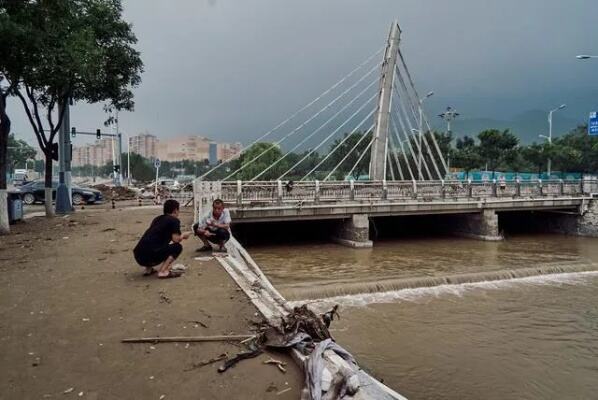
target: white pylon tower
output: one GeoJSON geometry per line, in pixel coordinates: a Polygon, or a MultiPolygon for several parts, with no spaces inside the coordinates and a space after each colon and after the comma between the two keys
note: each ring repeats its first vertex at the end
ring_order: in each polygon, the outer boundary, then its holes
{"type": "Polygon", "coordinates": [[[371,180],[384,180],[386,176],[387,155],[388,143],[388,136],[390,124],[390,116],[393,82],[394,84],[394,72],[398,54],[401,32],[398,21],[394,21],[391,27],[383,61],[380,82],[380,90],[376,116],[375,121],[374,134],[372,146],[369,174],[371,180]]]}

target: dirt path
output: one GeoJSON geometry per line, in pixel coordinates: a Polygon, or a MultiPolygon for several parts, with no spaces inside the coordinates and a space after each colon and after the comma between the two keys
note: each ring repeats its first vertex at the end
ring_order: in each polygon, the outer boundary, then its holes
{"type": "MultiPolygon", "coordinates": [[[[194,260],[197,241],[187,241],[180,260],[189,270],[182,278],[167,280],[142,277],[140,268],[134,263],[131,250],[153,217],[161,211],[149,209],[111,209],[107,207],[78,212],[69,218],[32,218],[13,227],[13,234],[0,240],[0,399],[82,398],[87,399],[298,399],[302,383],[302,374],[285,354],[266,354],[243,362],[221,375],[216,370],[220,363],[199,367],[193,365],[225,353],[233,355],[244,349],[233,343],[162,344],[121,344],[120,340],[127,337],[213,335],[251,333],[252,321],[258,321],[255,308],[214,260],[203,262],[194,260]],[[271,356],[288,363],[288,372],[284,375],[272,365],[262,363],[271,356]],[[288,388],[292,390],[276,395],[288,388]]],[[[181,219],[188,230],[192,216],[186,212],[181,219]]]]}

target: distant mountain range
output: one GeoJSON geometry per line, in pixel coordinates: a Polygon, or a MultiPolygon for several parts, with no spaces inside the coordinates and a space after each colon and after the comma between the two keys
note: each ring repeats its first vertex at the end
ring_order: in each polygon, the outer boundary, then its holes
{"type": "MultiPolygon", "coordinates": [[[[539,135],[548,135],[548,123],[546,111],[532,110],[516,116],[510,120],[500,120],[488,118],[458,119],[452,123],[452,130],[455,137],[472,136],[476,136],[480,132],[487,129],[497,129],[501,130],[508,129],[513,133],[520,138],[522,144],[530,144],[534,142],[540,142],[544,140],[539,135]]],[[[567,133],[578,126],[587,122],[573,119],[561,114],[555,113],[553,117],[553,137],[557,137],[567,133]]],[[[446,130],[446,125],[441,122],[436,120],[434,123],[434,128],[442,131],[446,130]]]]}

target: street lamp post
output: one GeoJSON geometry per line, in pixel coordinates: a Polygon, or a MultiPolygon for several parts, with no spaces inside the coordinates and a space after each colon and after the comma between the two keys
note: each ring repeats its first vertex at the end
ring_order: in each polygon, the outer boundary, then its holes
{"type": "Polygon", "coordinates": [[[576,58],[581,60],[594,59],[598,59],[598,55],[578,55],[576,58]]]}
{"type": "Polygon", "coordinates": [[[418,140],[419,144],[418,167],[418,176],[419,180],[423,180],[422,167],[421,169],[422,161],[422,148],[423,124],[423,104],[426,100],[434,95],[434,91],[430,91],[424,98],[419,99],[419,135],[418,140]]]}
{"type": "MultiPolygon", "coordinates": [[[[566,104],[563,104],[557,108],[550,111],[548,117],[549,129],[548,142],[551,147],[552,144],[552,137],[553,117],[553,113],[562,109],[566,108],[566,104]]],[[[548,179],[550,179],[551,171],[551,159],[549,155],[547,166],[548,179]]]]}

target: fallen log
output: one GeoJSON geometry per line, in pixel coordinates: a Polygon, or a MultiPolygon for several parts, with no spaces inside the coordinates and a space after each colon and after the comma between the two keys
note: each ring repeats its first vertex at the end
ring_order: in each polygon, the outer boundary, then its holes
{"type": "Polygon", "coordinates": [[[135,338],[129,338],[120,340],[123,343],[162,343],[185,342],[204,342],[227,341],[239,341],[248,339],[254,337],[254,335],[220,335],[216,336],[203,336],[181,337],[157,337],[135,338]]]}

